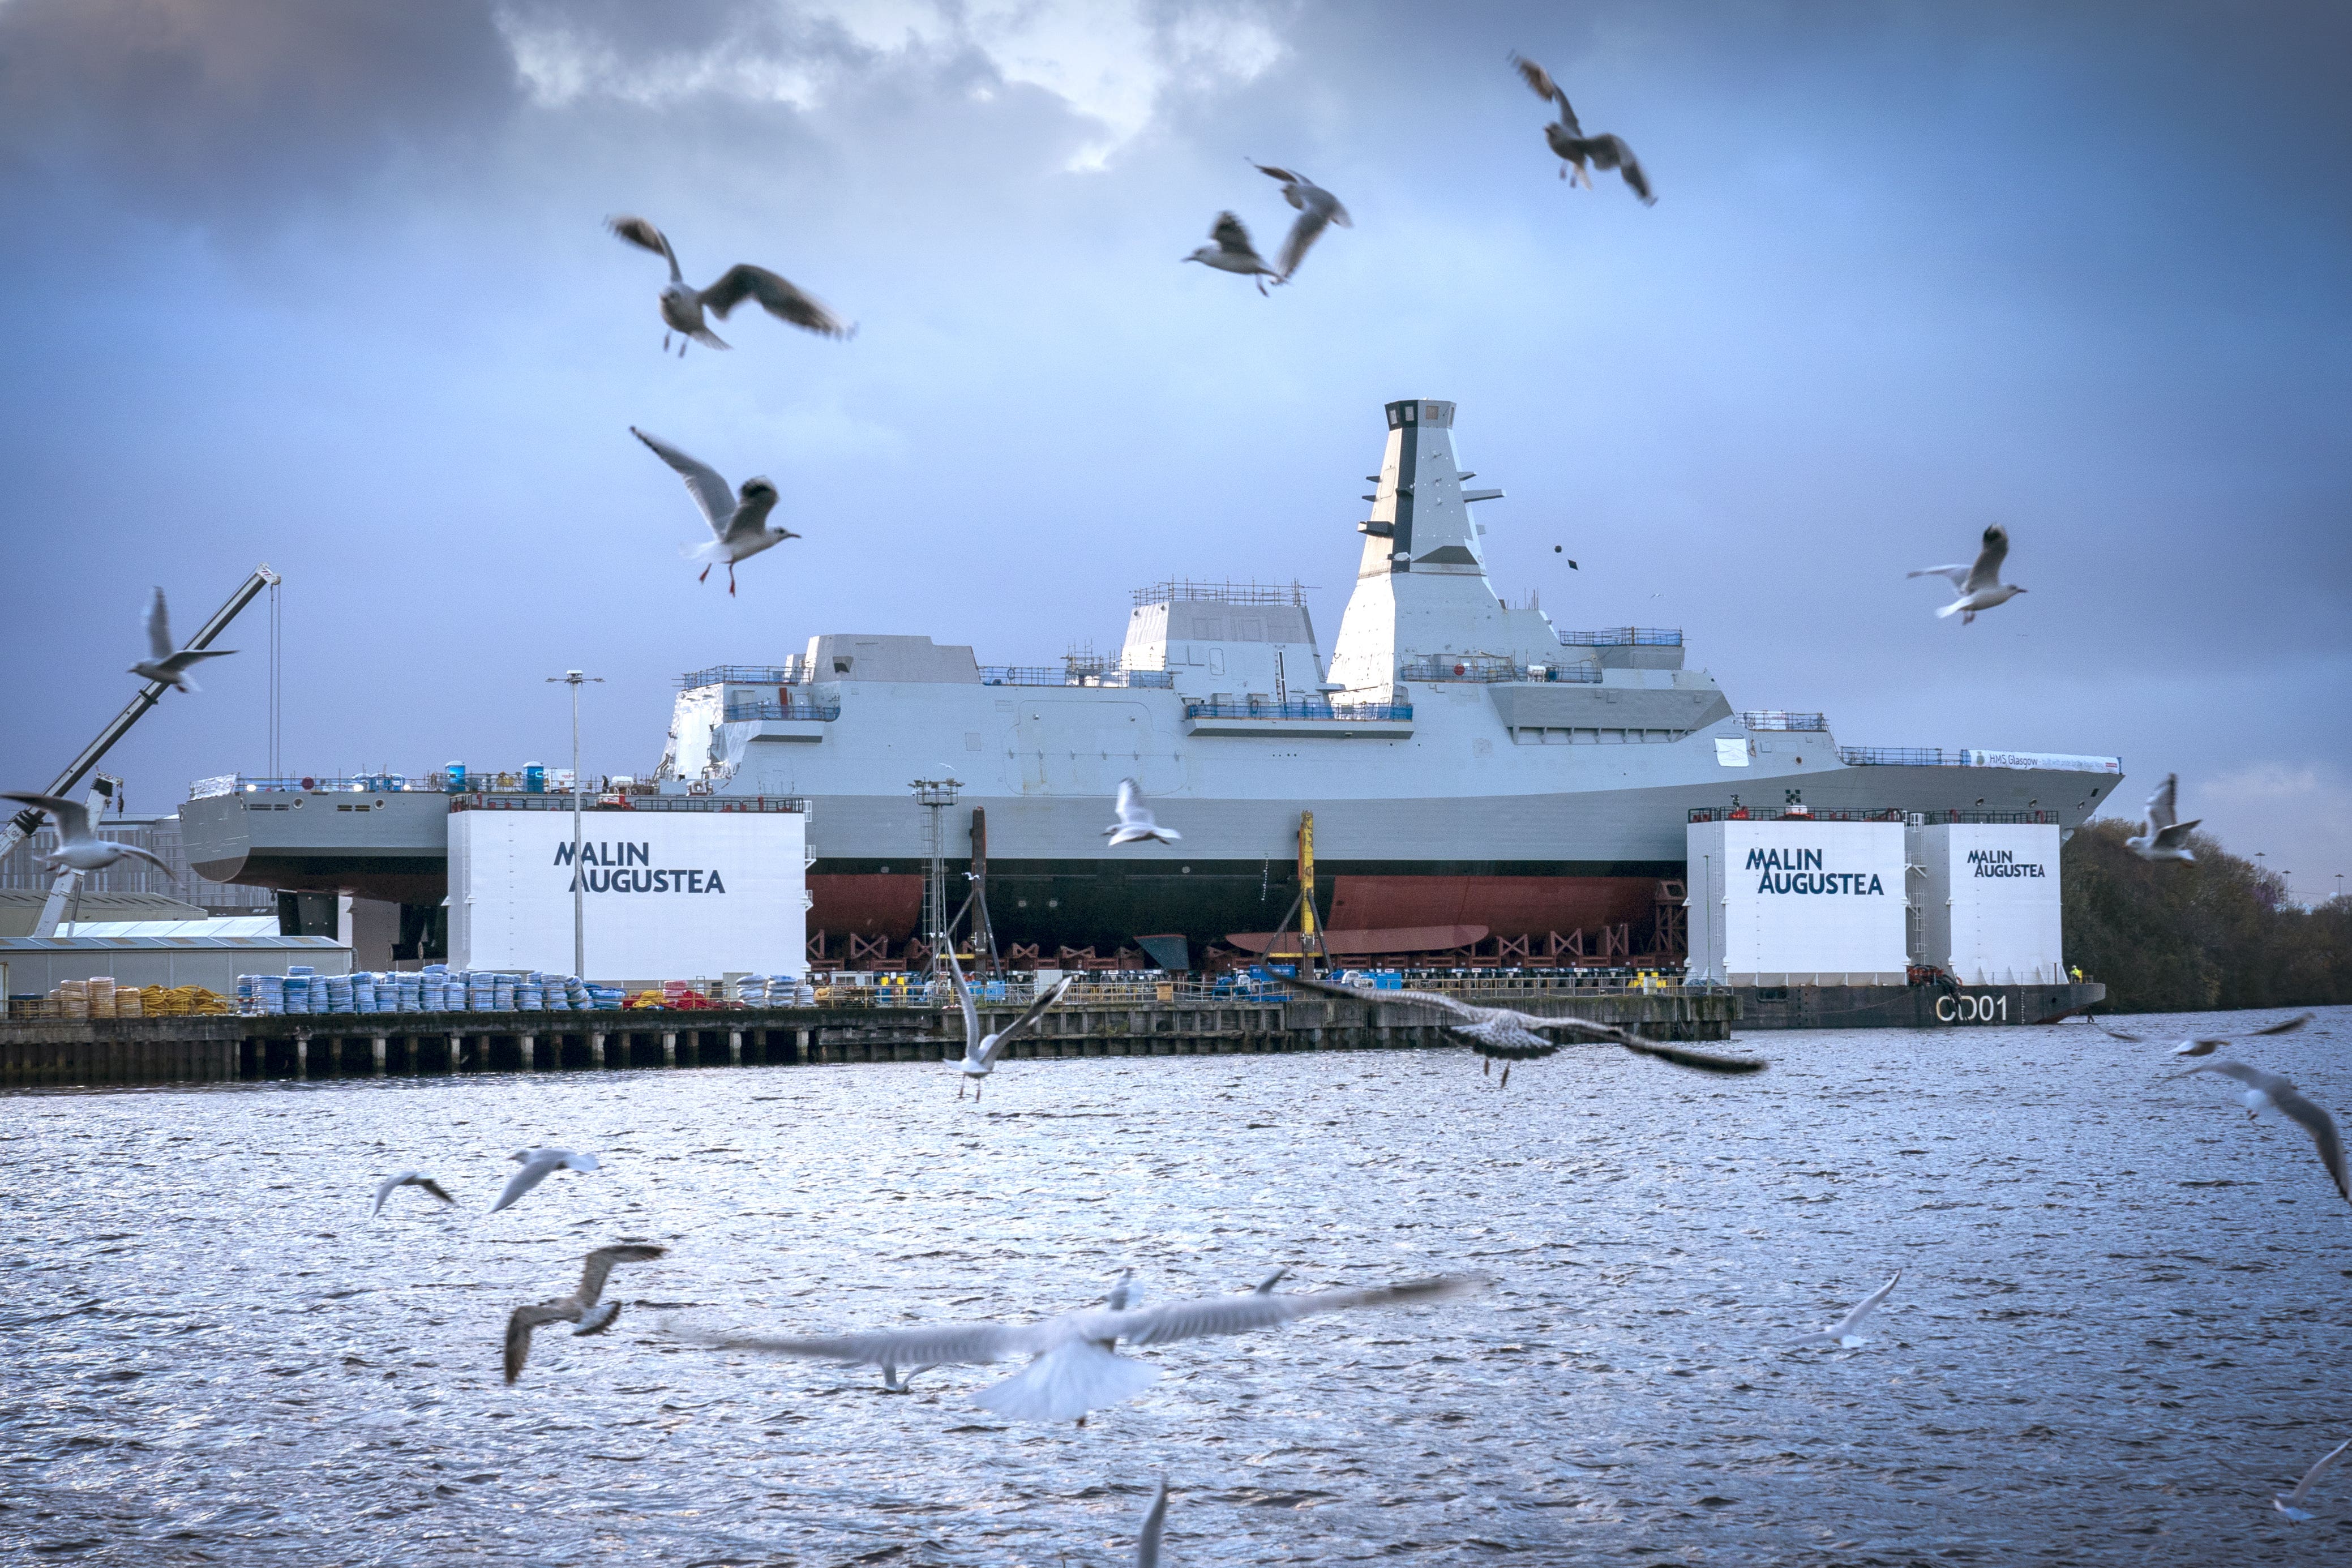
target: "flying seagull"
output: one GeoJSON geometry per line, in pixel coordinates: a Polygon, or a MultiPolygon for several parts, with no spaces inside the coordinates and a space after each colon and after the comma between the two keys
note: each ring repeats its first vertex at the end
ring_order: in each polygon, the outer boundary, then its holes
{"type": "Polygon", "coordinates": [[[1263,1296],[1272,1294],[1276,1285],[1292,1271],[1286,1266],[1275,1269],[1268,1274],[1254,1288],[1253,1294],[1263,1296]]]}
{"type": "Polygon", "coordinates": [[[938,1363],[929,1363],[914,1367],[900,1375],[898,1367],[887,1363],[881,1366],[882,1379],[881,1392],[887,1394],[905,1395],[911,1394],[911,1378],[931,1369],[938,1363]]]}
{"type": "Polygon", "coordinates": [[[1136,1568],[1158,1568],[1169,1500],[1168,1483],[1164,1475],[1158,1479],[1156,1489],[1139,1532],[1135,1561],[1136,1568]]]}
{"type": "Polygon", "coordinates": [[[2181,823],[2177,815],[2177,773],[2168,773],[2147,800],[2145,812],[2146,832],[2126,839],[2126,846],[2146,861],[2168,860],[2194,863],[2194,857],[2187,843],[2188,835],[2201,823],[2201,818],[2181,823]]]}
{"type": "Polygon", "coordinates": [[[948,954],[953,988],[961,1007],[965,1037],[963,1058],[954,1063],[960,1075],[958,1099],[962,1099],[964,1080],[970,1080],[975,1102],[979,1100],[981,1088],[1005,1046],[1014,1037],[1031,1027],[1075,984],[1076,976],[1066,977],[1050,990],[1041,993],[1027,1010],[1009,1026],[996,1033],[984,1035],[978,1010],[950,942],[948,954]]]}
{"type": "Polygon", "coordinates": [[[1647,177],[1629,145],[1614,133],[1586,137],[1568,100],[1546,69],[1536,62],[1515,54],[1510,58],[1530,89],[1539,97],[1558,105],[1559,120],[1545,126],[1546,140],[1556,155],[1564,160],[1559,175],[1568,180],[1571,172],[1587,189],[1592,188],[1588,164],[1604,171],[1618,170],[1625,183],[1646,205],[1656,204],[1647,177]]]}
{"type": "Polygon", "coordinates": [[[428,1173],[414,1170],[404,1170],[383,1180],[375,1189],[372,1215],[379,1214],[389,1195],[401,1186],[415,1186],[437,1199],[445,1205],[455,1206],[456,1200],[428,1173]]]}
{"type": "MultiPolygon", "coordinates": [[[[752,298],[772,316],[820,334],[841,338],[852,337],[856,331],[823,304],[775,273],[750,264],[736,264],[709,287],[698,290],[685,284],[671,244],[658,228],[642,217],[622,214],[607,220],[607,226],[620,239],[665,258],[670,276],[659,297],[659,310],[667,329],[663,348],[667,351],[673,334],[721,351],[730,347],[706,326],[705,310],[723,321],[745,298],[752,298]]],[[[687,344],[681,340],[677,352],[682,358],[687,344]]]]}
{"type": "Polygon", "coordinates": [[[2348,1439],[2324,1456],[2308,1469],[2291,1492],[2273,1495],[2273,1507],[2291,1520],[2300,1521],[2310,1520],[2314,1515],[2301,1507],[2314,1485],[2333,1464],[2352,1447],[2352,1439],[2348,1439]]]}
{"type": "Polygon", "coordinates": [[[612,1268],[618,1263],[652,1260],[665,1256],[666,1247],[647,1245],[619,1245],[597,1248],[587,1255],[579,1285],[571,1296],[514,1310],[509,1317],[504,1341],[504,1375],[507,1384],[516,1382],[526,1363],[533,1330],[541,1324],[556,1321],[574,1322],[574,1337],[598,1334],[608,1329],[621,1312],[620,1301],[600,1303],[600,1297],[612,1268]]]}
{"type": "Polygon", "coordinates": [[[1190,1339],[1238,1334],[1339,1310],[1411,1305],[1455,1298],[1485,1288],[1481,1276],[1440,1276],[1375,1288],[1284,1294],[1253,1292],[1173,1301],[1152,1307],[1131,1306],[1131,1286],[1124,1279],[1107,1303],[1027,1323],[978,1322],[810,1338],[681,1334],[694,1342],[762,1354],[880,1365],[991,1363],[1024,1353],[1033,1358],[1023,1371],[977,1394],[976,1403],[1011,1419],[1083,1422],[1090,1411],[1131,1398],[1158,1379],[1159,1369],[1118,1352],[1119,1342],[1143,1348],[1190,1339]]]}
{"type": "Polygon", "coordinates": [[[1215,244],[1200,247],[1182,260],[1201,262],[1214,268],[1253,277],[1262,296],[1266,291],[1263,278],[1272,276],[1281,282],[1283,274],[1265,264],[1254,248],[1246,228],[1234,213],[1221,211],[1210,234],[1215,244]]]}
{"type": "Polygon", "coordinates": [[[148,658],[130,666],[130,671],[152,681],[163,682],[186,694],[199,689],[186,674],[190,667],[204,659],[231,655],[237,650],[202,649],[178,649],[172,636],[164,591],[158,585],[143,620],[150,650],[148,658]]]}
{"type": "Polygon", "coordinates": [[[1117,823],[1103,830],[1109,839],[1109,847],[1148,838],[1171,844],[1181,837],[1180,832],[1159,826],[1151,811],[1144,803],[1144,795],[1139,783],[1133,776],[1122,780],[1118,787],[1116,805],[1117,823]]]}
{"type": "Polygon", "coordinates": [[[148,861],[170,875],[173,868],[158,856],[136,846],[95,837],[86,805],[60,796],[26,793],[0,793],[0,798],[17,802],[43,810],[56,820],[59,839],[58,850],[42,858],[48,868],[86,872],[103,869],[131,857],[148,861]]]}
{"type": "Polygon", "coordinates": [[[1902,1277],[1902,1270],[1898,1268],[1894,1277],[1851,1309],[1841,1321],[1823,1331],[1791,1342],[1789,1348],[1836,1345],[1850,1349],[1865,1342],[1858,1331],[1892,1293],[1902,1277]]]}
{"type": "Polygon", "coordinates": [[[560,1148],[535,1148],[513,1152],[508,1158],[521,1164],[521,1169],[513,1174],[488,1213],[494,1214],[512,1205],[556,1170],[566,1168],[581,1172],[593,1172],[601,1168],[594,1156],[560,1148]]]}
{"type": "Polygon", "coordinates": [[[1307,252],[1327,226],[1334,223],[1342,227],[1353,227],[1351,219],[1337,197],[1302,174],[1281,167],[1258,164],[1249,160],[1259,172],[1283,184],[1281,194],[1300,215],[1287,234],[1277,261],[1278,281],[1287,282],[1307,252]]]}
{"type": "Polygon", "coordinates": [[[2345,1146],[2336,1125],[2327,1112],[2304,1097],[2291,1079],[2227,1058],[2203,1062],[2177,1078],[2211,1072],[2247,1086],[2233,1096],[2249,1110],[2249,1120],[2258,1120],[2261,1110],[2271,1108],[2301,1126],[2312,1139],[2321,1162],[2341,1195],[2352,1202],[2352,1171],[2348,1171],[2345,1146]]]}
{"type": "Polygon", "coordinates": [[[684,550],[688,559],[704,559],[708,563],[697,581],[706,581],[711,567],[723,563],[728,568],[730,596],[735,595],[735,564],[798,534],[766,521],[780,498],[775,486],[764,477],[750,478],[736,490],[715,469],[657,437],[632,426],[630,432],[680,475],[714,535],[713,541],[684,550]]]}
{"type": "Polygon", "coordinates": [[[1506,1062],[1502,1083],[1507,1088],[1511,1065],[1517,1061],[1552,1055],[1562,1046],[1540,1031],[1567,1030],[1592,1040],[1616,1044],[1634,1053],[1699,1070],[1725,1074],[1745,1074],[1763,1070],[1768,1064],[1762,1060],[1727,1057],[1651,1041],[1616,1026],[1572,1017],[1542,1017],[1507,1008],[1475,1006],[1446,994],[1412,990],[1369,990],[1302,976],[1285,983],[1350,1000],[1420,1005],[1439,1009],[1458,1021],[1442,1026],[1465,1039],[1479,1056],[1506,1062]]]}
{"type": "Polygon", "coordinates": [[[2009,537],[2001,527],[1996,523],[1984,530],[1981,552],[1973,565],[1950,565],[1915,570],[1906,574],[1906,579],[1931,575],[1946,577],[1955,586],[1956,599],[1936,611],[1939,618],[1960,613],[1964,625],[1971,624],[1977,614],[2000,605],[2027,589],[1999,582],[1999,575],[2009,549],[2009,537]]]}
{"type": "MultiPolygon", "coordinates": [[[[2171,1051],[2174,1056],[2203,1057],[2235,1039],[2281,1035],[2298,1031],[2314,1020],[2315,1015],[2307,1012],[2260,1028],[2230,1035],[2194,1037],[2182,1039],[2171,1051]]],[[[2132,1043],[2145,1043],[2145,1037],[2112,1027],[2093,1014],[2091,1020],[2101,1031],[2116,1039],[2132,1043]]]]}

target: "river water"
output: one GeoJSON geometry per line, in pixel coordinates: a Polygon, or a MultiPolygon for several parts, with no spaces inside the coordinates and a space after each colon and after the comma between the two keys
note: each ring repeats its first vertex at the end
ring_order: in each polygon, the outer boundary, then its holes
{"type": "MultiPolygon", "coordinates": [[[[2159,1082],[2161,1047],[2124,1047],[2076,1023],[2060,1027],[1750,1035],[1771,1072],[1719,1081],[1593,1049],[1521,1066],[1506,1092],[1457,1051],[1013,1062],[975,1108],[939,1068],[866,1065],[27,1093],[0,1099],[0,1165],[15,1237],[0,1301],[0,1558],[60,1563],[1123,1563],[1157,1471],[1172,1481],[1166,1563],[2340,1563],[2352,1559],[2352,1465],[2318,1489],[2314,1522],[2292,1525],[2266,1500],[2352,1429],[2352,1219],[2299,1131],[2273,1116],[2251,1125],[2217,1079],[2159,1082]],[[1009,1426],[969,1398],[1010,1368],[940,1368],[889,1398],[870,1371],[700,1351],[661,1333],[663,1319],[803,1332],[1046,1312],[1096,1300],[1129,1266],[1153,1299],[1242,1289],[1281,1263],[1307,1288],[1475,1268],[1496,1280],[1479,1299],[1146,1351],[1163,1380],[1081,1427],[1009,1426]],[[660,1242],[670,1256],[614,1274],[625,1316],[601,1339],[546,1329],[516,1387],[497,1370],[507,1310],[568,1291],[588,1247],[625,1237],[660,1242]],[[510,1149],[540,1142],[596,1152],[603,1172],[556,1176],[510,1211],[487,1216],[510,1149]],[[1858,1351],[1785,1350],[1900,1268],[1905,1278],[1858,1351]],[[437,1173],[464,1205],[447,1214],[411,1189],[369,1218],[373,1183],[406,1165],[437,1173]]],[[[2352,1008],[2244,1050],[2352,1121],[2352,1008]]]]}

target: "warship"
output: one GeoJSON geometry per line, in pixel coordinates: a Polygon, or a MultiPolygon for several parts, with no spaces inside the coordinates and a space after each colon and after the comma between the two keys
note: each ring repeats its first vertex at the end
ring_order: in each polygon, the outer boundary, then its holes
{"type": "MultiPolygon", "coordinates": [[[[1736,710],[1710,673],[1687,667],[1683,633],[1661,628],[1559,629],[1536,604],[1509,605],[1490,584],[1477,509],[1504,497],[1457,464],[1450,401],[1391,401],[1350,596],[1327,658],[1297,586],[1171,581],[1135,592],[1117,658],[1070,657],[1059,668],[982,665],[972,648],[906,634],[819,633],[774,663],[713,667],[684,675],[658,768],[607,805],[687,795],[806,803],[811,963],[886,963],[922,932],[932,822],[911,781],[954,778],[939,844],[951,885],[980,879],[995,941],[1014,958],[1046,964],[1145,953],[1160,968],[1266,950],[1298,911],[1302,816],[1313,820],[1314,912],[1334,956],[1495,954],[1586,961],[1679,958],[1685,829],[1693,813],[1755,808],[2081,824],[2121,779],[2117,758],[1990,751],[1841,745],[1820,713],[1736,710]],[[1134,778],[1175,840],[1108,845],[1114,795],[1134,778]]],[[[205,780],[180,811],[190,860],[205,877],[299,892],[341,892],[404,904],[403,941],[425,943],[447,889],[446,814],[451,792],[533,785],[445,773],[424,779],[205,780]]]]}

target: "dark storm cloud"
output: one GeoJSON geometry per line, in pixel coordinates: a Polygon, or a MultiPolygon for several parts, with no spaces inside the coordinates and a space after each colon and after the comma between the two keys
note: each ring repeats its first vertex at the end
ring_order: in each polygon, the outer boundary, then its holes
{"type": "Polygon", "coordinates": [[[0,157],[60,178],[92,181],[186,214],[209,214],[244,196],[300,197],[396,149],[441,150],[487,133],[516,101],[512,63],[488,5],[443,0],[416,4],[324,4],[312,0],[19,0],[0,8],[0,157]]]}

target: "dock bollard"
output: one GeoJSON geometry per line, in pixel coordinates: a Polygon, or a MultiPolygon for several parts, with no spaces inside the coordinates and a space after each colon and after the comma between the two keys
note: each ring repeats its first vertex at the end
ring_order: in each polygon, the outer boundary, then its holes
{"type": "Polygon", "coordinates": [[[600,1031],[590,1035],[590,1045],[593,1067],[601,1069],[605,1066],[605,1035],[600,1031]]]}
{"type": "Polygon", "coordinates": [[[452,1033],[448,1037],[447,1063],[450,1073],[454,1076],[459,1072],[462,1061],[462,1037],[452,1033]]]}
{"type": "Polygon", "coordinates": [[[373,1071],[375,1076],[383,1076],[386,1071],[387,1049],[387,1038],[380,1035],[373,1037],[372,1042],[373,1071]]]}
{"type": "Polygon", "coordinates": [[[740,1030],[730,1031],[729,1041],[730,1065],[740,1067],[742,1063],[743,1034],[740,1030]]]}
{"type": "Polygon", "coordinates": [[[309,1077],[309,1038],[307,1035],[298,1034],[295,1038],[296,1064],[296,1078],[305,1078],[309,1077]]]}
{"type": "Polygon", "coordinates": [[[534,1037],[527,1034],[519,1037],[521,1068],[527,1072],[534,1069],[534,1037]]]}
{"type": "Polygon", "coordinates": [[[665,1031],[661,1037],[662,1048],[665,1067],[673,1068],[677,1067],[677,1034],[673,1031],[665,1031]]]}

